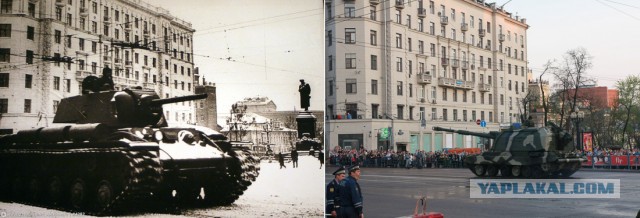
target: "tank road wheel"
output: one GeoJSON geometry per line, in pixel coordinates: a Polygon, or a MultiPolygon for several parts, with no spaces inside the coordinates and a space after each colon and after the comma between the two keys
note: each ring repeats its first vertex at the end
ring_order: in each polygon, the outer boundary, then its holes
{"type": "Polygon", "coordinates": [[[42,200],[40,196],[42,191],[41,184],[40,180],[36,177],[34,177],[30,179],[28,186],[28,191],[29,195],[28,197],[30,202],[37,202],[42,200]]]}
{"type": "Polygon", "coordinates": [[[51,205],[57,205],[61,204],[62,200],[63,192],[63,186],[62,182],[60,178],[56,176],[53,176],[49,181],[48,185],[47,186],[47,194],[48,200],[51,205]]]}
{"type": "Polygon", "coordinates": [[[507,177],[511,176],[511,168],[508,166],[501,166],[499,170],[502,177],[507,177]]]}
{"type": "Polygon", "coordinates": [[[529,167],[531,176],[530,177],[535,179],[542,178],[544,173],[541,167],[537,165],[534,165],[529,167]]]}
{"type": "Polygon", "coordinates": [[[522,172],[521,170],[521,166],[515,165],[516,166],[511,166],[511,175],[515,177],[517,177],[521,176],[522,172]]]}
{"type": "Polygon", "coordinates": [[[72,182],[70,189],[70,202],[71,206],[75,209],[82,209],[84,208],[86,204],[86,200],[87,190],[86,184],[83,179],[78,178],[72,182]]]}
{"type": "Polygon", "coordinates": [[[16,177],[12,182],[11,189],[12,199],[18,201],[22,200],[24,198],[25,188],[23,183],[23,179],[20,177],[16,177]]]}
{"type": "Polygon", "coordinates": [[[522,176],[526,178],[531,178],[532,174],[532,167],[530,166],[522,166],[522,176]]]}
{"type": "Polygon", "coordinates": [[[112,203],[114,196],[114,190],[110,182],[106,180],[102,180],[98,185],[96,198],[97,207],[98,211],[104,211],[112,203]]]}
{"type": "Polygon", "coordinates": [[[205,195],[204,199],[207,206],[216,206],[229,205],[239,198],[239,194],[236,194],[236,190],[228,189],[230,188],[225,188],[218,186],[211,185],[204,188],[205,195]]]}
{"type": "Polygon", "coordinates": [[[478,164],[474,166],[474,172],[476,175],[481,177],[485,175],[486,171],[486,169],[484,165],[483,165],[478,164]]]}
{"type": "Polygon", "coordinates": [[[488,167],[487,165],[487,175],[493,177],[497,176],[499,170],[498,170],[497,166],[493,165],[489,165],[488,167]]]}

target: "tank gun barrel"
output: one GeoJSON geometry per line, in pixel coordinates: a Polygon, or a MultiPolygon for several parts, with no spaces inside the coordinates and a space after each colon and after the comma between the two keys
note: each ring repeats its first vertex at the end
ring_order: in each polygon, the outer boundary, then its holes
{"type": "Polygon", "coordinates": [[[208,94],[204,93],[205,94],[200,94],[183,96],[170,98],[160,99],[156,99],[152,100],[149,104],[149,106],[161,106],[159,105],[174,103],[179,102],[196,100],[203,99],[207,98],[208,94]]]}
{"type": "Polygon", "coordinates": [[[440,131],[451,132],[460,134],[465,135],[471,135],[480,137],[484,138],[495,139],[499,134],[499,132],[493,131],[488,132],[490,133],[485,133],[475,132],[463,130],[456,130],[447,128],[437,127],[438,126],[431,128],[435,131],[440,131]]]}

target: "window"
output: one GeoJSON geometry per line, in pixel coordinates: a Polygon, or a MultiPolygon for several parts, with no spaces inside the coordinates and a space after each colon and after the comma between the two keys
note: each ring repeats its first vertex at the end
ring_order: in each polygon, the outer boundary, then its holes
{"type": "Polygon", "coordinates": [[[66,19],[67,17],[67,23],[68,25],[72,25],[73,21],[72,23],[72,14],[68,13],[66,19]]]}
{"type": "Polygon", "coordinates": [[[355,17],[355,5],[352,3],[345,3],[344,16],[347,17],[355,17]]]}
{"type": "Polygon", "coordinates": [[[370,30],[370,41],[371,45],[376,46],[377,44],[377,32],[373,30],[370,30]]]}
{"type": "Polygon", "coordinates": [[[397,105],[397,119],[404,119],[403,115],[404,109],[404,105],[397,105]]]}
{"type": "Polygon", "coordinates": [[[0,99],[0,113],[8,113],[8,99],[0,99]]]}
{"type": "Polygon", "coordinates": [[[489,104],[493,104],[493,98],[492,94],[490,94],[488,95],[489,101],[488,102],[489,104]]]}
{"type": "Polygon", "coordinates": [[[424,32],[424,22],[422,18],[421,18],[419,19],[418,20],[418,29],[420,32],[424,32]]]}
{"type": "Polygon", "coordinates": [[[435,10],[434,1],[430,1],[429,4],[429,6],[430,14],[434,14],[435,10]]]}
{"type": "Polygon", "coordinates": [[[447,101],[447,88],[443,88],[442,95],[442,99],[445,101],[447,101]]]}
{"type": "Polygon", "coordinates": [[[349,53],[345,54],[345,64],[346,64],[345,68],[348,69],[355,69],[356,67],[356,54],[354,53],[349,53]]]}
{"type": "Polygon", "coordinates": [[[436,56],[436,52],[435,45],[434,43],[430,43],[430,54],[433,58],[434,57],[436,56]]]}
{"type": "Polygon", "coordinates": [[[377,56],[375,55],[371,55],[371,70],[377,70],[377,56]]]}
{"type": "Polygon", "coordinates": [[[77,60],[78,62],[78,70],[85,70],[85,61],[83,60],[77,60]]]}
{"type": "Polygon", "coordinates": [[[71,48],[72,46],[71,47],[72,39],[72,35],[66,35],[65,39],[66,39],[65,45],[66,43],[67,48],[71,48]]]}
{"type": "Polygon", "coordinates": [[[56,20],[61,21],[62,21],[62,8],[60,7],[56,7],[55,12],[56,20]]]}
{"type": "Polygon", "coordinates": [[[403,94],[403,82],[401,81],[397,81],[397,94],[398,96],[402,96],[403,94]]]}
{"type": "Polygon", "coordinates": [[[502,94],[500,94],[500,105],[504,105],[504,95],[502,94]]]}
{"type": "Polygon", "coordinates": [[[346,93],[349,94],[353,94],[357,93],[357,80],[355,79],[346,79],[346,93]]]}
{"type": "Polygon", "coordinates": [[[54,39],[55,43],[60,44],[61,42],[61,31],[57,30],[55,30],[54,33],[54,39]]]}
{"type": "Polygon", "coordinates": [[[97,63],[96,62],[92,62],[91,66],[91,70],[93,73],[97,73],[97,63]]]}
{"type": "Polygon", "coordinates": [[[9,73],[0,73],[0,87],[9,87],[9,73]]]}
{"type": "Polygon", "coordinates": [[[328,86],[329,85],[328,91],[328,95],[331,96],[333,96],[334,87],[334,83],[333,80],[329,80],[328,86]]]}
{"type": "Polygon", "coordinates": [[[29,3],[28,6],[28,10],[29,16],[34,17],[35,17],[35,3],[29,3]]]}
{"type": "Polygon", "coordinates": [[[33,61],[34,55],[33,51],[29,50],[27,50],[26,53],[26,63],[29,64],[33,64],[33,61]]]}
{"type": "Polygon", "coordinates": [[[25,77],[25,88],[32,88],[32,84],[33,76],[29,74],[26,74],[25,77]]]}
{"type": "Polygon", "coordinates": [[[377,95],[378,93],[378,81],[376,80],[371,80],[371,94],[373,95],[377,95]]]}
{"type": "Polygon", "coordinates": [[[28,26],[27,27],[27,39],[34,40],[34,31],[35,31],[34,27],[28,26]]]}
{"type": "Polygon", "coordinates": [[[409,29],[410,27],[411,29],[411,16],[409,15],[407,15],[407,23],[406,23],[409,29]]]}
{"type": "Polygon", "coordinates": [[[419,47],[419,52],[420,54],[424,54],[424,41],[420,40],[419,39],[418,49],[419,47]]]}
{"type": "Polygon", "coordinates": [[[400,48],[401,50],[402,46],[402,34],[396,33],[396,48],[400,48]]]}
{"type": "Polygon", "coordinates": [[[397,58],[396,67],[398,68],[396,69],[398,72],[402,72],[402,58],[398,57],[397,58]]]}
{"type": "Polygon", "coordinates": [[[333,42],[332,37],[333,39],[332,32],[331,30],[330,30],[328,31],[327,32],[327,46],[331,46],[332,44],[332,40],[333,42]]]}
{"type": "Polygon", "coordinates": [[[9,63],[10,61],[10,48],[0,48],[0,62],[5,62],[9,63]]]}
{"type": "Polygon", "coordinates": [[[60,90],[60,77],[54,76],[54,90],[60,90]]]}
{"type": "Polygon", "coordinates": [[[457,109],[453,109],[453,121],[457,121],[458,119],[458,110],[457,109]]]}
{"type": "Polygon", "coordinates": [[[97,2],[92,2],[92,10],[94,14],[97,14],[97,2]]]}
{"type": "Polygon", "coordinates": [[[409,90],[409,97],[413,97],[413,87],[411,83],[409,83],[408,92],[409,90]]]}
{"type": "Polygon", "coordinates": [[[70,92],[71,90],[70,91],[71,87],[71,80],[69,79],[67,79],[65,80],[66,84],[65,82],[66,86],[66,92],[70,92]]]}
{"type": "Polygon", "coordinates": [[[348,44],[355,44],[356,40],[356,32],[355,28],[345,28],[345,43],[348,44]]]}
{"type": "Polygon", "coordinates": [[[327,69],[330,71],[334,70],[333,69],[333,59],[332,55],[329,55],[327,58],[327,65],[328,63],[327,69]]]}
{"type": "Polygon", "coordinates": [[[446,109],[444,109],[442,110],[443,114],[442,118],[444,121],[448,121],[448,110],[446,109]]]}
{"type": "Polygon", "coordinates": [[[431,92],[431,97],[434,101],[437,97],[437,88],[434,86],[433,85],[431,92]]]}
{"type": "Polygon", "coordinates": [[[413,51],[412,50],[412,39],[410,38],[408,38],[407,43],[408,43],[407,47],[409,52],[413,51]]]}
{"type": "Polygon", "coordinates": [[[11,37],[11,24],[0,24],[0,37],[11,37]]]}
{"type": "Polygon", "coordinates": [[[92,31],[93,33],[97,33],[97,22],[96,21],[92,21],[92,31]]]}
{"type": "Polygon", "coordinates": [[[434,35],[435,35],[435,26],[434,22],[430,22],[429,30],[429,34],[434,35]]]}
{"type": "Polygon", "coordinates": [[[371,7],[370,5],[370,19],[375,21],[377,18],[377,14],[376,7],[372,5],[371,7]]]}
{"type": "Polygon", "coordinates": [[[378,111],[379,105],[377,104],[372,104],[371,107],[372,114],[372,118],[374,119],[378,118],[378,111]]]}

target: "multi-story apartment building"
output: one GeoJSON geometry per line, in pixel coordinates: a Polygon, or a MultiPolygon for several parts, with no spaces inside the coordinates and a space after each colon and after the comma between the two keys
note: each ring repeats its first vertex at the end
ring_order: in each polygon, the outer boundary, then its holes
{"type": "MultiPolygon", "coordinates": [[[[110,67],[113,71],[113,79],[117,90],[138,86],[154,90],[163,98],[193,94],[194,88],[193,35],[195,31],[190,24],[171,15],[168,10],[137,0],[0,0],[0,127],[5,133],[23,129],[51,125],[57,106],[62,98],[80,94],[83,79],[90,75],[101,77],[103,67],[110,67]],[[73,62],[57,61],[69,56],[73,62]]],[[[194,110],[191,102],[165,105],[165,115],[170,124],[195,122],[194,110]]]]}
{"type": "Polygon", "coordinates": [[[526,93],[527,83],[527,25],[525,20],[491,4],[487,4],[482,1],[462,0],[445,1],[441,0],[327,0],[325,6],[326,28],[326,94],[328,125],[326,129],[328,147],[339,146],[355,148],[362,146],[369,150],[384,149],[416,151],[421,150],[432,151],[450,147],[476,147],[480,142],[480,138],[432,131],[431,127],[440,126],[477,131],[497,130],[499,126],[519,122],[519,115],[523,109],[519,103],[526,93]],[[377,136],[381,129],[392,129],[387,140],[377,136]],[[482,121],[487,124],[484,128],[477,124],[482,121]]]}

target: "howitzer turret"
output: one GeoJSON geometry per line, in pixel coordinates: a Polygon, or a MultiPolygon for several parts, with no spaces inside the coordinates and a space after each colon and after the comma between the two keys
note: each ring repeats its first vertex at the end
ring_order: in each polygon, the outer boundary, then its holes
{"type": "Polygon", "coordinates": [[[166,127],[167,125],[163,115],[162,105],[165,104],[202,99],[206,98],[208,94],[190,95],[186,96],[162,99],[153,91],[149,90],[141,90],[139,89],[133,90],[126,89],[122,91],[110,91],[93,93],[62,99],[58,107],[58,112],[54,118],[54,123],[101,123],[113,127],[166,127]]]}
{"type": "Polygon", "coordinates": [[[576,154],[576,150],[572,143],[572,138],[570,134],[552,123],[548,123],[548,127],[513,129],[505,130],[500,132],[496,131],[491,131],[488,133],[483,133],[461,130],[457,130],[438,127],[433,127],[433,131],[442,131],[493,139],[493,144],[489,150],[480,154],[467,156],[464,160],[464,165],[469,168],[472,172],[478,176],[497,176],[499,172],[503,176],[523,176],[529,178],[536,178],[561,175],[564,177],[569,177],[579,169],[582,162],[587,160],[576,154]]]}
{"type": "Polygon", "coordinates": [[[457,130],[439,127],[433,127],[432,129],[435,131],[442,131],[456,133],[464,135],[471,135],[480,137],[485,138],[492,139],[496,139],[500,134],[500,132],[498,131],[491,131],[488,133],[475,132],[463,130],[457,130]]]}

